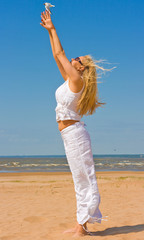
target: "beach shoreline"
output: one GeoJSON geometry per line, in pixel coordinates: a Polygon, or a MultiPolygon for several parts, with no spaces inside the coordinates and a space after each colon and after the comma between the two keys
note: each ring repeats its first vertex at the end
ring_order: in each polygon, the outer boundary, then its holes
{"type": "MultiPolygon", "coordinates": [[[[67,176],[68,175],[72,175],[71,172],[0,172],[0,178],[3,177],[14,177],[31,176],[56,176],[63,175],[67,176]]],[[[135,176],[139,175],[144,176],[144,171],[97,171],[95,172],[97,177],[99,176],[106,175],[116,176],[123,175],[127,175],[127,176],[131,175],[135,175],[135,176]]]]}

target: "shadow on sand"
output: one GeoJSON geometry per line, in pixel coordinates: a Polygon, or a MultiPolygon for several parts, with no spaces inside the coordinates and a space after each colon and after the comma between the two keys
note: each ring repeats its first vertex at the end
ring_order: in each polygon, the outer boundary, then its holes
{"type": "Polygon", "coordinates": [[[128,226],[114,227],[105,229],[104,231],[90,232],[92,235],[93,236],[106,236],[110,235],[125,234],[135,232],[137,232],[144,231],[144,224],[137,224],[139,225],[128,226]]]}

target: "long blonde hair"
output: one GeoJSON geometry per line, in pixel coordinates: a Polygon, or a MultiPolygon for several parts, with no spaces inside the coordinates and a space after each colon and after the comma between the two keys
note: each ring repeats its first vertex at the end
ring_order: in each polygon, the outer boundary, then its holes
{"type": "Polygon", "coordinates": [[[105,69],[97,64],[98,63],[103,62],[103,60],[94,60],[92,56],[90,55],[86,55],[82,61],[82,64],[85,66],[85,70],[83,72],[83,79],[85,86],[81,96],[77,104],[77,111],[81,117],[84,115],[91,115],[95,112],[96,108],[103,106],[105,103],[99,101],[98,96],[97,80],[98,78],[97,69],[100,69],[104,71],[110,71],[114,68],[110,69],[105,69]]]}

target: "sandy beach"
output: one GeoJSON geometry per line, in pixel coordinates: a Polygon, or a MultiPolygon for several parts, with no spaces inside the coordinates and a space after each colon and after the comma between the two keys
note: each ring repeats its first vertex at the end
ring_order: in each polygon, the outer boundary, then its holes
{"type": "MultiPolygon", "coordinates": [[[[0,240],[66,240],[73,239],[73,234],[62,234],[67,229],[75,226],[76,220],[76,203],[74,187],[71,173],[0,173],[0,240]]],[[[101,198],[100,210],[104,216],[109,216],[107,221],[102,221],[102,223],[89,224],[87,225],[93,236],[78,237],[74,239],[91,239],[98,240],[98,239],[107,240],[144,240],[144,172],[97,172],[96,175],[101,198]]]]}

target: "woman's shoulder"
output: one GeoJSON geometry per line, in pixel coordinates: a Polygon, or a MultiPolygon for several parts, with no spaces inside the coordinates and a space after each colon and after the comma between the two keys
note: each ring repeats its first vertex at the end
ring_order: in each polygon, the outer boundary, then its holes
{"type": "Polygon", "coordinates": [[[71,91],[71,92],[75,93],[79,93],[83,90],[84,86],[84,82],[82,77],[81,76],[79,80],[75,82],[73,81],[68,77],[66,81],[68,86],[71,91]]]}

